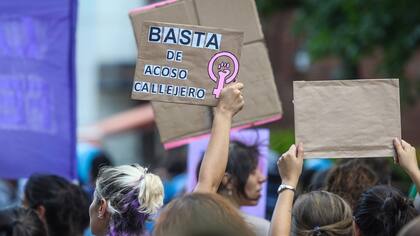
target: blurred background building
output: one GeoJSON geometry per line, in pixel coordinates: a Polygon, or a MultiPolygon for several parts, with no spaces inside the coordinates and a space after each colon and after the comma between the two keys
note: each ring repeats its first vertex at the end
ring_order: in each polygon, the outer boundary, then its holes
{"type": "MultiPolygon", "coordinates": [[[[106,0],[104,1],[79,1],[77,32],[77,55],[76,59],[77,67],[77,110],[79,131],[91,133],[94,137],[93,131],[85,129],[100,121],[115,114],[132,108],[142,103],[130,99],[131,84],[133,79],[137,49],[128,13],[132,9],[146,4],[146,1],[138,0],[122,0],[116,1],[106,0]]],[[[154,129],[146,130],[134,130],[101,139],[104,148],[110,155],[116,164],[139,162],[148,154],[154,155],[154,145],[158,144],[154,129]],[[144,146],[149,147],[144,150],[144,146]]]]}

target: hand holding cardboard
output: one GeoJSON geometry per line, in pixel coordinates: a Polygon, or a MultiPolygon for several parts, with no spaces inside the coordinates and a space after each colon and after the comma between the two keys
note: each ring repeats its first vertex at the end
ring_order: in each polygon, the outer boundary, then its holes
{"type": "Polygon", "coordinates": [[[395,155],[392,141],[394,137],[401,137],[400,105],[399,94],[399,81],[395,79],[382,79],[370,80],[344,80],[322,81],[294,81],[295,130],[296,143],[303,142],[305,146],[305,158],[340,158],[375,157],[387,157],[395,155]]]}

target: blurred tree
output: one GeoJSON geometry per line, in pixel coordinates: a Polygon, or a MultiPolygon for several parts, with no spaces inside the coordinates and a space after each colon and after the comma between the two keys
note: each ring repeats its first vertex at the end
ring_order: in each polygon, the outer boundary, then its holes
{"type": "MultiPolygon", "coordinates": [[[[390,0],[305,0],[291,1],[269,0],[256,0],[262,16],[285,7],[293,6],[297,8],[296,23],[296,32],[303,36],[305,40],[305,46],[311,56],[314,60],[331,55],[342,58],[344,69],[343,77],[352,78],[359,76],[357,68],[362,57],[372,54],[373,50],[380,49],[383,53],[383,62],[378,69],[381,74],[392,77],[402,77],[405,65],[420,44],[420,1],[412,0],[404,0],[398,1],[390,0]]],[[[411,84],[410,94],[407,90],[410,86],[409,81],[402,79],[401,84],[403,91],[403,100],[413,102],[416,97],[420,97],[420,83],[411,84]]]]}
{"type": "Polygon", "coordinates": [[[301,5],[302,0],[256,0],[256,3],[260,14],[264,16],[269,15],[277,10],[286,8],[295,7],[301,5]]]}
{"type": "Polygon", "coordinates": [[[278,153],[285,153],[289,148],[295,142],[294,131],[293,129],[282,129],[280,130],[271,130],[270,133],[270,149],[275,151],[278,153]]]}

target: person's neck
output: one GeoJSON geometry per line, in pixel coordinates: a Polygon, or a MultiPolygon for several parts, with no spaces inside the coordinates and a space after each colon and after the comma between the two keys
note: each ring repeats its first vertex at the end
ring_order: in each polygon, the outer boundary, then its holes
{"type": "Polygon", "coordinates": [[[235,208],[239,209],[240,207],[239,199],[234,195],[232,195],[234,194],[230,195],[226,193],[221,193],[221,195],[227,199],[228,199],[228,200],[235,208]]]}

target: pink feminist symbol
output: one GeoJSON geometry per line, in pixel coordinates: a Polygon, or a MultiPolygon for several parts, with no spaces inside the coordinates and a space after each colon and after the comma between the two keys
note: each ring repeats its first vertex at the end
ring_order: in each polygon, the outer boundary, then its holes
{"type": "Polygon", "coordinates": [[[217,87],[215,87],[213,91],[213,96],[214,94],[216,98],[219,98],[222,90],[225,84],[228,84],[235,80],[237,75],[238,75],[239,69],[239,62],[235,55],[229,52],[219,52],[212,57],[208,64],[208,72],[209,76],[213,81],[217,83],[217,87]],[[219,63],[218,68],[218,77],[214,74],[213,69],[216,60],[221,57],[227,57],[231,59],[233,63],[233,73],[231,73],[232,68],[230,68],[230,64],[226,62],[223,62],[219,63]]]}

